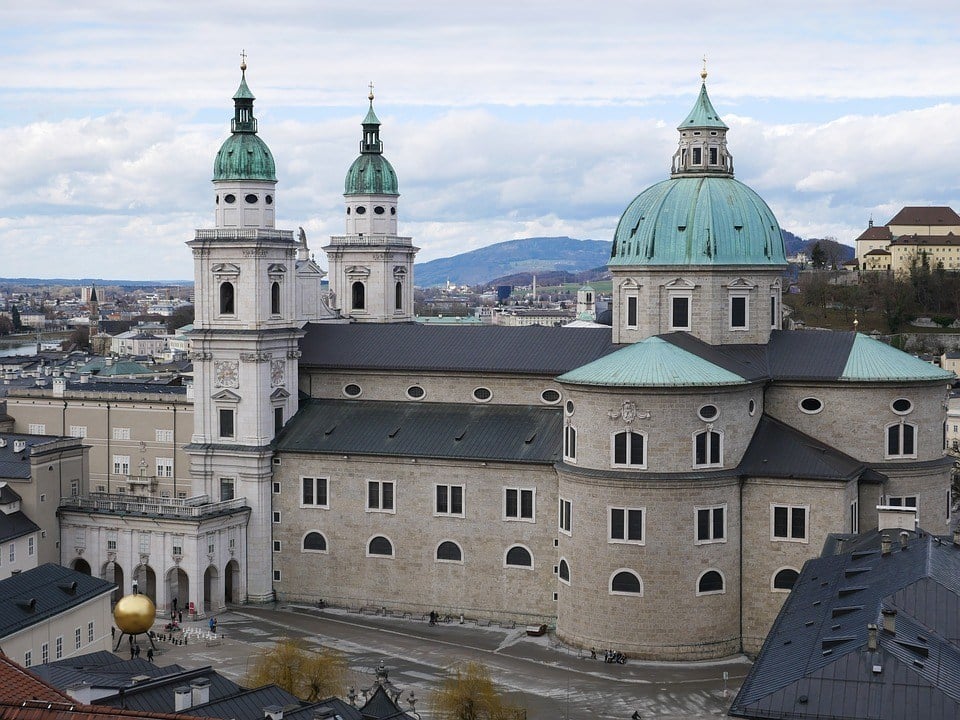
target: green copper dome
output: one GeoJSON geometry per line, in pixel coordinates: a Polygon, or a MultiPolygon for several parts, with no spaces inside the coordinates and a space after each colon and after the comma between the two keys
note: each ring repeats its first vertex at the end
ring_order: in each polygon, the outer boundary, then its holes
{"type": "Polygon", "coordinates": [[[663,181],[647,189],[634,199],[623,214],[616,230],[609,265],[785,265],[786,261],[781,230],[770,208],[753,190],[731,177],[679,177],[663,181]]]}
{"type": "Polygon", "coordinates": [[[392,166],[382,154],[382,142],[379,137],[380,122],[373,109],[373,93],[369,95],[370,106],[362,123],[363,135],[360,145],[360,155],[351,165],[345,179],[345,195],[375,194],[382,195],[398,195],[398,184],[396,174],[392,166]]]}
{"type": "Polygon", "coordinates": [[[235,115],[231,123],[231,136],[225,140],[217,154],[214,165],[214,181],[227,180],[250,180],[276,182],[275,162],[271,152],[267,146],[257,135],[257,121],[253,114],[253,104],[254,98],[245,81],[245,65],[243,65],[241,83],[233,98],[235,105],[235,115]]]}

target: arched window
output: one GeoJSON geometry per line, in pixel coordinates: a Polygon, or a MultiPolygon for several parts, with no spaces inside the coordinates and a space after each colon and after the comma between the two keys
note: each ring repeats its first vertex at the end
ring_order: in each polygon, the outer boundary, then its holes
{"type": "Polygon", "coordinates": [[[505,566],[511,566],[533,568],[533,559],[531,554],[528,549],[520,545],[515,545],[508,549],[505,558],[505,566]]]}
{"type": "Polygon", "coordinates": [[[724,579],[721,573],[715,570],[709,570],[702,573],[697,583],[697,595],[721,593],[724,593],[724,579]]]}
{"type": "Polygon", "coordinates": [[[694,435],[694,466],[717,466],[722,464],[722,433],[711,430],[705,430],[694,435]]]}
{"type": "Polygon", "coordinates": [[[280,304],[281,306],[280,295],[280,283],[275,281],[271,286],[271,314],[278,315],[281,311],[280,304]]]}
{"type": "Polygon", "coordinates": [[[558,569],[558,575],[560,580],[568,584],[570,583],[570,571],[568,563],[565,559],[561,558],[558,569]]]}
{"type": "Polygon", "coordinates": [[[402,310],[403,306],[403,289],[401,281],[397,281],[395,285],[395,307],[398,311],[402,310]]]}
{"type": "Polygon", "coordinates": [[[643,595],[643,590],[642,580],[639,575],[633,571],[628,569],[622,569],[614,572],[611,576],[610,585],[610,593],[614,594],[643,595]]]}
{"type": "Polygon", "coordinates": [[[327,542],[325,537],[322,533],[315,531],[310,531],[303,537],[302,546],[303,551],[318,552],[327,552],[327,542]]]}
{"type": "Polygon", "coordinates": [[[383,536],[375,536],[368,542],[368,555],[374,556],[393,556],[394,552],[392,543],[389,539],[383,536]]]}
{"type": "Polygon", "coordinates": [[[361,310],[365,309],[365,287],[362,281],[355,281],[352,286],[352,309],[357,310],[361,310]]]}
{"type": "Polygon", "coordinates": [[[614,434],[612,440],[612,466],[641,467],[646,466],[645,449],[645,436],[641,433],[630,431],[623,431],[614,434]]]}
{"type": "Polygon", "coordinates": [[[463,558],[461,547],[456,543],[452,541],[443,541],[437,546],[436,553],[436,560],[446,562],[454,562],[461,563],[463,558]]]}
{"type": "Polygon", "coordinates": [[[916,424],[901,422],[887,427],[886,444],[886,457],[916,457],[916,424]]]}
{"type": "Polygon", "coordinates": [[[791,568],[783,568],[775,573],[773,580],[773,589],[781,591],[790,591],[794,587],[799,575],[797,571],[791,568]]]}
{"type": "Polygon", "coordinates": [[[224,282],[220,284],[219,293],[220,299],[219,306],[221,315],[231,315],[235,313],[235,292],[234,285],[230,282],[224,282]]]}

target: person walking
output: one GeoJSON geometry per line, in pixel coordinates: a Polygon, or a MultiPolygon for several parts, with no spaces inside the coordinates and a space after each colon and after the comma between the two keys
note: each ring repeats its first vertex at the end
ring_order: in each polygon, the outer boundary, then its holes
{"type": "Polygon", "coordinates": [[[154,660],[154,651],[152,647],[150,647],[147,651],[147,660],[152,663],[154,660]]]}

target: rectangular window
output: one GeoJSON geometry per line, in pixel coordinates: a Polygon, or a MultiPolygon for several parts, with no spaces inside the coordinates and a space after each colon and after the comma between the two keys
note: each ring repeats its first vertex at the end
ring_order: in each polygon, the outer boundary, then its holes
{"type": "Polygon", "coordinates": [[[770,323],[772,329],[777,329],[778,327],[777,299],[776,296],[771,296],[770,301],[770,323]]]}
{"type": "Polygon", "coordinates": [[[806,542],[808,535],[808,506],[771,505],[771,539],[802,542],[806,542]]]}
{"type": "Polygon", "coordinates": [[[281,522],[281,512],[279,511],[273,511],[272,516],[274,525],[275,524],[280,524],[281,522]]]}
{"type": "Polygon", "coordinates": [[[273,542],[273,552],[277,553],[281,552],[281,541],[277,540],[273,542]]]}
{"type": "Polygon", "coordinates": [[[624,508],[610,507],[609,512],[609,541],[615,543],[623,543],[644,544],[645,508],[624,508]]]}
{"type": "Polygon", "coordinates": [[[627,299],[627,327],[637,327],[638,323],[638,298],[635,296],[629,296],[627,299]]]}
{"type": "Polygon", "coordinates": [[[80,627],[75,628],[75,649],[79,650],[82,645],[82,632],[80,627]]]}
{"type": "Polygon", "coordinates": [[[173,466],[174,462],[173,458],[162,458],[158,457],[156,460],[156,476],[159,478],[173,478],[173,466]]]}
{"type": "Polygon", "coordinates": [[[16,558],[15,547],[15,542],[11,542],[9,546],[9,562],[14,563],[16,558]]]}
{"type": "Polygon", "coordinates": [[[918,501],[917,496],[887,496],[885,504],[889,506],[916,508],[918,507],[918,501]]]}
{"type": "Polygon", "coordinates": [[[49,643],[43,643],[41,647],[41,651],[42,663],[45,664],[49,662],[49,643]]]}
{"type": "Polygon", "coordinates": [[[690,298],[685,296],[679,297],[671,297],[671,308],[670,329],[675,330],[690,330],[690,298]]]}
{"type": "Polygon", "coordinates": [[[368,481],[367,511],[395,512],[394,493],[394,482],[390,481],[368,481]]]}
{"type": "Polygon", "coordinates": [[[303,477],[301,480],[302,487],[301,502],[301,507],[319,507],[328,508],[328,483],[326,478],[317,478],[303,477]]]}
{"type": "Polygon", "coordinates": [[[172,443],[174,439],[173,436],[173,429],[155,429],[155,438],[156,442],[161,443],[172,443]]]}
{"type": "Polygon", "coordinates": [[[85,426],[71,425],[69,429],[69,437],[84,438],[87,436],[87,427],[85,426]]]}
{"type": "Polygon", "coordinates": [[[572,531],[572,502],[563,498],[559,498],[558,525],[560,532],[570,535],[572,531]]]}
{"type": "Polygon", "coordinates": [[[730,325],[731,329],[746,329],[748,325],[747,318],[747,298],[743,296],[734,296],[730,298],[730,325]]]}
{"type": "Polygon", "coordinates": [[[63,653],[63,636],[58,636],[55,641],[55,659],[62,659],[63,653]]]}
{"type": "Polygon", "coordinates": [[[33,423],[28,425],[28,433],[41,435],[46,434],[46,428],[45,424],[33,423]]]}
{"type": "Polygon", "coordinates": [[[284,424],[283,415],[283,407],[278,407],[274,409],[274,433],[277,434],[282,430],[284,424]]]}
{"type": "Polygon", "coordinates": [[[32,665],[32,652],[29,650],[27,650],[24,655],[24,667],[29,669],[32,665]]]}
{"type": "Polygon", "coordinates": [[[571,426],[566,426],[564,429],[564,459],[572,462],[576,461],[577,445],[577,432],[575,428],[571,426]]]}
{"type": "Polygon", "coordinates": [[[281,571],[277,569],[273,571],[273,579],[276,583],[281,581],[281,571]]]}
{"type": "Polygon", "coordinates": [[[80,481],[76,479],[70,481],[70,496],[75,497],[79,496],[80,492],[80,481]]]}
{"type": "Polygon", "coordinates": [[[33,556],[35,553],[35,537],[31,536],[27,538],[28,548],[28,556],[33,556]]]}
{"type": "Polygon", "coordinates": [[[93,643],[95,639],[95,625],[94,621],[90,621],[87,625],[87,643],[93,643]]]}
{"type": "Polygon", "coordinates": [[[113,473],[119,475],[128,475],[130,471],[130,456],[114,455],[113,458],[113,473]]]}
{"type": "Polygon", "coordinates": [[[139,550],[140,554],[150,554],[151,536],[149,532],[140,531],[139,536],[139,550]]]}
{"type": "Polygon", "coordinates": [[[273,494],[280,494],[281,492],[281,483],[278,481],[274,481],[272,484],[272,490],[273,494]]]}
{"type": "Polygon", "coordinates": [[[718,164],[718,147],[709,147],[709,164],[714,165],[718,164]]]}
{"type": "Polygon", "coordinates": [[[859,516],[858,501],[855,500],[850,503],[849,530],[852,533],[859,533],[859,516]]]}
{"type": "Polygon", "coordinates": [[[112,431],[112,436],[114,440],[130,440],[130,428],[124,427],[114,427],[112,431]]]}
{"type": "Polygon", "coordinates": [[[702,148],[698,147],[694,147],[692,150],[692,164],[697,165],[702,165],[702,148]]]}
{"type": "Polygon", "coordinates": [[[435,515],[440,515],[462,517],[464,516],[464,506],[463,502],[464,492],[464,486],[460,485],[443,485],[439,484],[435,486],[435,515]]]}
{"type": "Polygon", "coordinates": [[[726,541],[726,505],[696,508],[696,544],[703,544],[726,541]]]}
{"type": "Polygon", "coordinates": [[[234,423],[234,410],[221,408],[219,411],[219,436],[223,438],[233,438],[235,434],[234,423]]]}
{"type": "Polygon", "coordinates": [[[234,499],[235,495],[235,482],[233,478],[225,478],[221,477],[219,480],[220,490],[220,502],[227,501],[234,499]]]}
{"type": "Polygon", "coordinates": [[[525,488],[505,488],[504,503],[504,519],[511,520],[517,520],[535,522],[535,489],[525,488]]]}

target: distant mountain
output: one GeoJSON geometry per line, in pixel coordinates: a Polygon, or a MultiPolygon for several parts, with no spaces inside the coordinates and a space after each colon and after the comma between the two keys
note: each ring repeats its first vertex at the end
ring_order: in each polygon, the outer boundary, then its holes
{"type": "Polygon", "coordinates": [[[830,238],[818,239],[803,239],[784,229],[782,232],[784,239],[787,256],[793,255],[801,251],[806,253],[810,257],[813,247],[819,242],[827,257],[832,262],[835,257],[838,265],[855,257],[855,248],[830,238]]]}
{"type": "Polygon", "coordinates": [[[523,273],[539,273],[553,271],[564,271],[575,273],[605,265],[609,260],[611,245],[610,241],[578,240],[568,237],[540,237],[506,241],[458,255],[417,264],[413,267],[416,285],[423,287],[441,285],[449,281],[459,284],[476,285],[487,283],[496,278],[523,273]]]}

